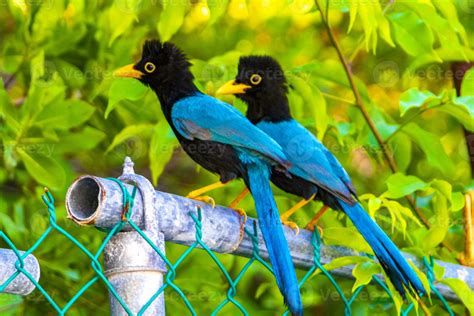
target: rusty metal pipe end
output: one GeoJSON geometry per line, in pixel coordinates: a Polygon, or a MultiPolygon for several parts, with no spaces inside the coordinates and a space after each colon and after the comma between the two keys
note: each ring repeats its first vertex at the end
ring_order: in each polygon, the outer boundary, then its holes
{"type": "Polygon", "coordinates": [[[78,224],[83,225],[90,225],[94,224],[96,219],[100,213],[100,205],[105,196],[105,191],[101,182],[97,177],[87,175],[79,178],[69,187],[66,197],[66,208],[68,213],[68,217],[78,224]]]}

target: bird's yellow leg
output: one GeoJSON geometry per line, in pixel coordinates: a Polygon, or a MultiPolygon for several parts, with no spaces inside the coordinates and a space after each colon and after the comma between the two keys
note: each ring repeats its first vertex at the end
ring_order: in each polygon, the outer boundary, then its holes
{"type": "Polygon", "coordinates": [[[207,195],[202,195],[210,191],[220,188],[224,186],[229,182],[223,183],[219,181],[219,182],[214,183],[198,189],[192,191],[185,197],[210,204],[214,207],[215,207],[215,202],[213,198],[207,195]]]}
{"type": "Polygon", "coordinates": [[[246,211],[241,208],[237,208],[237,205],[251,192],[246,188],[229,204],[229,208],[233,209],[243,217],[244,217],[244,222],[246,222],[247,216],[246,211]]]}
{"type": "Polygon", "coordinates": [[[323,235],[323,231],[321,227],[317,225],[317,224],[320,219],[325,213],[329,208],[328,206],[324,205],[316,214],[305,227],[305,229],[312,231],[314,231],[315,225],[320,233],[321,239],[323,235]]]}
{"type": "Polygon", "coordinates": [[[299,228],[296,223],[293,222],[288,220],[288,218],[311,201],[314,199],[315,195],[314,193],[309,199],[303,199],[281,215],[280,217],[282,224],[290,227],[295,230],[296,234],[300,233],[299,232],[299,228]]]}
{"type": "Polygon", "coordinates": [[[237,207],[238,204],[248,195],[250,191],[246,188],[229,204],[229,208],[233,208],[237,207]]]}

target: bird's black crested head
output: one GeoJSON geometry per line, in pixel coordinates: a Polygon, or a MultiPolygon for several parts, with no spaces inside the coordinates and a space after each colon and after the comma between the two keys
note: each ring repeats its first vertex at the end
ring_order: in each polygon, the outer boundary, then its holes
{"type": "Polygon", "coordinates": [[[268,92],[277,92],[275,91],[286,93],[287,89],[286,81],[284,73],[279,63],[273,58],[269,56],[258,56],[255,55],[251,56],[244,56],[240,58],[238,68],[238,73],[236,77],[236,82],[245,84],[251,87],[244,92],[249,95],[268,92]]]}
{"type": "Polygon", "coordinates": [[[216,92],[224,94],[234,94],[248,104],[247,117],[254,123],[264,120],[275,121],[273,122],[291,119],[288,103],[287,95],[288,89],[284,73],[278,62],[270,56],[244,56],[239,59],[238,71],[235,80],[228,82],[216,92]]]}
{"type": "Polygon", "coordinates": [[[197,90],[193,82],[194,77],[189,69],[191,65],[186,56],[177,46],[169,42],[161,42],[158,40],[147,40],[143,46],[141,58],[138,62],[132,65],[126,66],[116,71],[116,76],[127,77],[132,77],[151,87],[157,94],[161,102],[165,102],[169,103],[193,93],[197,90]]]}
{"type": "Polygon", "coordinates": [[[144,75],[139,79],[144,83],[147,84],[153,88],[159,89],[161,85],[171,82],[175,85],[179,84],[176,80],[181,81],[186,80],[192,82],[193,76],[189,69],[191,65],[186,56],[177,46],[172,43],[168,42],[163,43],[158,40],[148,40],[144,43],[141,58],[133,67],[144,75]]]}

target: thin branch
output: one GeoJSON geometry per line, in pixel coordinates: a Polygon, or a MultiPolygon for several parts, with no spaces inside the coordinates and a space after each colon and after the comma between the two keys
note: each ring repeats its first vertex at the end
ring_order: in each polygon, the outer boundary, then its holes
{"type": "MultiPolygon", "coordinates": [[[[327,14],[325,17],[324,12],[319,0],[314,0],[316,6],[319,10],[324,27],[325,27],[332,45],[335,49],[338,56],[342,64],[351,88],[355,98],[355,104],[360,110],[363,116],[374,136],[382,151],[385,160],[393,173],[397,173],[397,167],[395,161],[383,139],[376,127],[374,122],[370,116],[355,82],[351,67],[345,57],[333,31],[330,26],[327,14]]],[[[405,196],[408,202],[419,218],[429,230],[430,225],[427,219],[421,211],[416,205],[414,198],[411,196],[405,196]]],[[[448,250],[452,251],[455,249],[445,241],[441,242],[448,250]]]]}
{"type": "Polygon", "coordinates": [[[394,160],[392,156],[388,151],[379,132],[376,128],[375,124],[371,118],[367,110],[360,93],[355,83],[353,75],[352,70],[343,54],[340,46],[331,28],[327,19],[324,15],[319,0],[315,0],[315,3],[318,9],[321,13],[322,20],[325,27],[329,36],[330,40],[336,51],[345,71],[355,98],[356,105],[360,110],[369,126],[376,139],[389,166],[393,172],[396,172],[396,165],[394,160]]]}
{"type": "Polygon", "coordinates": [[[331,99],[343,102],[351,105],[355,105],[354,100],[350,100],[340,97],[330,94],[323,92],[321,92],[322,95],[329,99],[331,99]]]}

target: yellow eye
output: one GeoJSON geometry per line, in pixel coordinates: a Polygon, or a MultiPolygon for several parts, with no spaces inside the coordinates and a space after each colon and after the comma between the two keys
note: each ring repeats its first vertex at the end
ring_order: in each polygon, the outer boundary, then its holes
{"type": "Polygon", "coordinates": [[[149,62],[147,62],[144,67],[145,71],[148,73],[152,73],[156,68],[156,67],[153,63],[149,62]]]}
{"type": "Polygon", "coordinates": [[[259,84],[262,80],[262,77],[261,76],[257,74],[253,74],[250,78],[250,82],[254,85],[255,85],[259,84]]]}

